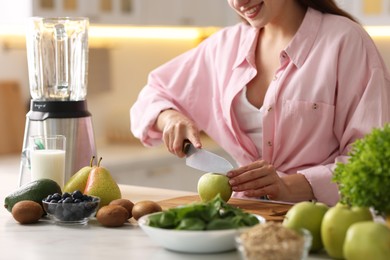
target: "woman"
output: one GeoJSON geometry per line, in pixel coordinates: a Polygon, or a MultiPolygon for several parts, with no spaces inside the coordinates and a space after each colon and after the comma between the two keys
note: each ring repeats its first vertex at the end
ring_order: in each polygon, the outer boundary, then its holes
{"type": "Polygon", "coordinates": [[[150,73],[147,85],[141,92],[131,111],[132,132],[146,145],[151,146],[163,141],[170,152],[180,157],[184,156],[182,149],[183,141],[188,138],[198,149],[202,146],[198,131],[204,131],[232,156],[241,167],[228,172],[230,183],[237,196],[256,198],[267,196],[271,199],[295,202],[307,200],[317,200],[333,206],[339,199],[337,185],[331,181],[332,172],[337,162],[346,160],[350,146],[356,139],[361,138],[375,127],[380,127],[389,122],[390,76],[374,44],[363,28],[346,13],[339,9],[332,0],[228,0],[229,5],[247,22],[223,29],[210,37],[195,48],[179,56],[150,73]]]}

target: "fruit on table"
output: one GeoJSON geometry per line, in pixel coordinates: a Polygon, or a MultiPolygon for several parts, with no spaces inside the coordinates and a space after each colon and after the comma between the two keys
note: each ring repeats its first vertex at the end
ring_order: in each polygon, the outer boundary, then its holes
{"type": "Polygon", "coordinates": [[[15,220],[22,224],[28,224],[37,223],[42,216],[44,212],[41,205],[38,203],[34,201],[28,200],[18,201],[13,207],[12,210],[12,214],[15,220]]]}
{"type": "Polygon", "coordinates": [[[4,207],[11,213],[14,205],[18,202],[24,200],[29,200],[34,201],[42,205],[42,200],[46,197],[51,194],[57,193],[61,194],[62,192],[60,186],[55,181],[48,179],[39,179],[28,183],[20,187],[6,197],[4,203],[4,207]]]}
{"type": "Polygon", "coordinates": [[[328,209],[328,206],[322,203],[318,202],[310,202],[306,201],[295,204],[290,208],[285,217],[282,224],[286,227],[291,228],[298,230],[303,228],[309,230],[312,235],[312,243],[310,251],[314,252],[319,250],[323,248],[323,245],[321,235],[321,224],[324,216],[328,209]]]}
{"type": "Polygon", "coordinates": [[[134,204],[133,208],[132,209],[132,215],[135,220],[137,220],[143,216],[151,213],[158,212],[162,211],[162,210],[161,206],[157,203],[153,201],[147,200],[143,200],[145,201],[140,201],[134,204]]]}
{"type": "Polygon", "coordinates": [[[93,160],[96,158],[93,156],[90,161],[90,165],[82,168],[77,172],[73,175],[71,177],[66,183],[63,188],[63,192],[68,192],[70,193],[77,190],[84,191],[86,186],[89,174],[93,167],[93,160]]]}
{"type": "Polygon", "coordinates": [[[219,193],[223,200],[227,202],[230,198],[232,194],[232,189],[229,183],[229,178],[225,175],[214,173],[207,173],[202,175],[198,181],[197,188],[198,193],[200,197],[203,202],[207,202],[215,198],[219,193]]]}
{"type": "Polygon", "coordinates": [[[363,221],[351,225],[348,229],[345,240],[343,248],[343,252],[346,259],[351,260],[368,260],[366,259],[384,260],[389,259],[390,255],[390,231],[389,227],[381,223],[370,221],[363,221]]]}
{"type": "Polygon", "coordinates": [[[128,211],[123,207],[119,205],[106,205],[98,210],[96,217],[97,221],[103,225],[103,226],[110,227],[117,227],[121,226],[127,221],[128,217],[128,211]]]}
{"type": "Polygon", "coordinates": [[[132,216],[132,209],[134,205],[134,203],[127,199],[121,198],[123,199],[117,199],[110,202],[109,205],[119,205],[125,208],[128,212],[128,218],[129,220],[132,216]]]}
{"type": "Polygon", "coordinates": [[[89,196],[81,193],[81,191],[77,190],[72,193],[72,194],[65,192],[62,195],[58,193],[52,194],[47,196],[43,201],[43,206],[46,212],[52,216],[59,221],[64,222],[72,222],[83,221],[93,215],[96,211],[98,207],[100,199],[96,197],[89,196]]]}
{"type": "Polygon", "coordinates": [[[372,221],[373,219],[372,215],[369,208],[363,207],[350,207],[343,204],[339,203],[333,207],[328,210],[325,214],[322,221],[321,228],[321,234],[324,247],[328,255],[334,258],[339,259],[344,258],[343,251],[343,246],[348,228],[353,224],[358,222],[365,221],[372,221]]]}
{"type": "Polygon", "coordinates": [[[91,196],[95,196],[100,198],[100,207],[107,205],[112,201],[116,199],[121,199],[121,192],[118,185],[111,175],[109,171],[105,168],[100,166],[102,158],[100,158],[97,166],[93,167],[89,174],[85,189],[83,193],[91,196]]]}

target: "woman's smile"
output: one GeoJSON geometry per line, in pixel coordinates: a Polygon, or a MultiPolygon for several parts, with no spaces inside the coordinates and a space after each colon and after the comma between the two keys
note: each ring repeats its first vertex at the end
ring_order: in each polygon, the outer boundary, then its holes
{"type": "Polygon", "coordinates": [[[243,15],[244,16],[248,19],[252,19],[256,17],[260,11],[262,7],[263,3],[263,1],[258,4],[254,6],[248,7],[244,6],[240,7],[240,11],[243,15]]]}

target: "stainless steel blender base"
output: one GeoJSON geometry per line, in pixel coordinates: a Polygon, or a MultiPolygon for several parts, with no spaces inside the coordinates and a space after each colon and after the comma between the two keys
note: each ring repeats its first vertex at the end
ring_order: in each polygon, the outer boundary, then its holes
{"type": "Polygon", "coordinates": [[[93,156],[97,157],[92,121],[92,116],[69,118],[49,118],[42,120],[32,120],[27,113],[26,120],[25,134],[24,136],[22,156],[19,180],[19,186],[29,182],[31,179],[31,175],[29,167],[28,151],[29,145],[29,137],[36,135],[64,135],[66,138],[66,159],[65,182],[75,173],[81,168],[90,164],[91,157],[93,156]]]}

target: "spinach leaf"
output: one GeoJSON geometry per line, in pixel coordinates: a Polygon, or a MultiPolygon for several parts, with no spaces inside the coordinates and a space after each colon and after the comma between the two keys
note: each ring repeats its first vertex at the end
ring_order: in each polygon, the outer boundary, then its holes
{"type": "Polygon", "coordinates": [[[241,209],[228,204],[218,195],[214,199],[206,203],[202,202],[193,203],[178,207],[169,209],[149,217],[149,225],[155,227],[168,229],[187,230],[209,230],[228,229],[252,226],[258,224],[259,220],[253,215],[245,212],[241,209]]]}
{"type": "Polygon", "coordinates": [[[185,218],[180,221],[178,227],[177,225],[176,229],[181,230],[204,230],[206,225],[205,222],[200,219],[196,218],[185,218]]]}

